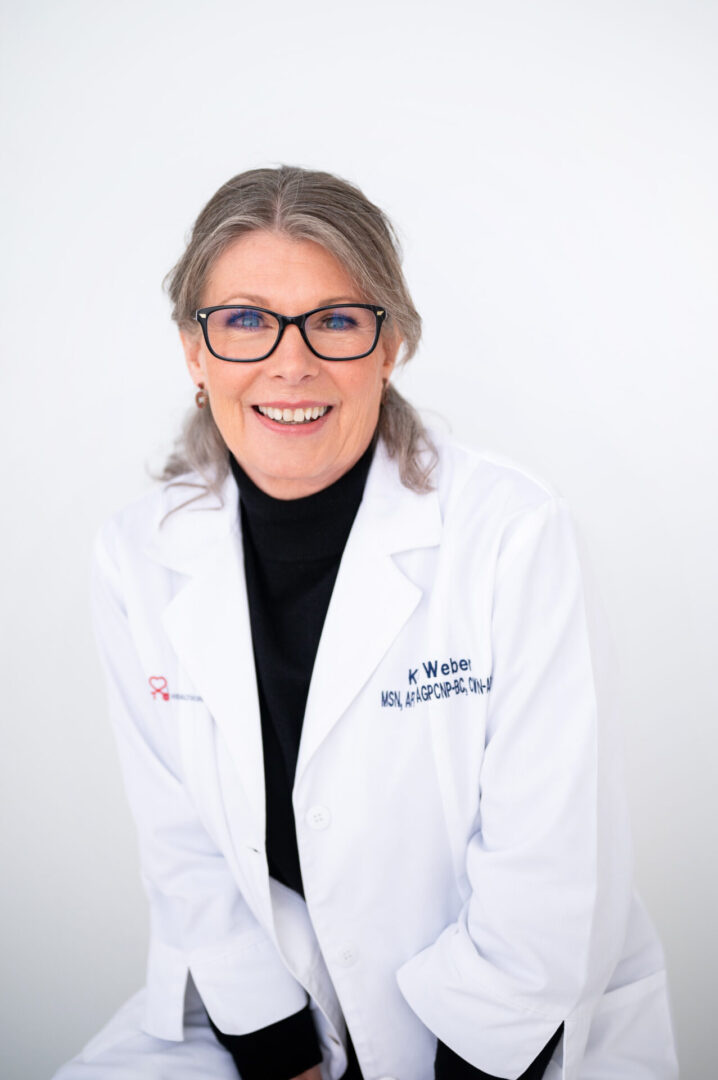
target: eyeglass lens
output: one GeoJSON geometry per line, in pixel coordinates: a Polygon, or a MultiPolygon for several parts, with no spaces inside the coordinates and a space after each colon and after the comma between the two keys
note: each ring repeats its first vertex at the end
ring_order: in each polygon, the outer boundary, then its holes
{"type": "MultiPolygon", "coordinates": [[[[238,307],[216,310],[210,313],[206,321],[209,340],[213,351],[226,359],[241,360],[258,359],[269,353],[279,336],[280,323],[272,314],[250,307],[238,307]]],[[[372,347],[376,333],[377,317],[373,311],[365,308],[349,306],[338,306],[315,312],[306,319],[304,329],[312,348],[324,357],[332,359],[352,358],[367,353],[372,347]]]]}

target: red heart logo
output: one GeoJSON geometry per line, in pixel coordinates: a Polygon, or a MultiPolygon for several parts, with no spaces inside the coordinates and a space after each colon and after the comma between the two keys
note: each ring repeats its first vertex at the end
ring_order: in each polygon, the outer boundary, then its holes
{"type": "Polygon", "coordinates": [[[154,699],[159,693],[164,701],[169,700],[168,686],[166,677],[161,676],[153,676],[148,679],[154,699]]]}

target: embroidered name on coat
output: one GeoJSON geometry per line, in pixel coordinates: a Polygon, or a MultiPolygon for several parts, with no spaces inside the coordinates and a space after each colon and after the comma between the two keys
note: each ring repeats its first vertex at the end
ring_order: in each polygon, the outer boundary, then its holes
{"type": "Polygon", "coordinates": [[[471,694],[483,695],[490,692],[492,684],[492,674],[481,677],[473,676],[471,659],[450,657],[446,660],[432,659],[424,660],[415,668],[408,668],[407,687],[381,691],[381,708],[396,708],[400,710],[411,708],[420,703],[433,700],[444,700],[456,696],[471,694]]]}

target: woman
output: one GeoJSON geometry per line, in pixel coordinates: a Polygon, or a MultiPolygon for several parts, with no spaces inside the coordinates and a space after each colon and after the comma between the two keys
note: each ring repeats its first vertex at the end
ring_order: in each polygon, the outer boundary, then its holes
{"type": "Polygon", "coordinates": [[[610,679],[584,604],[584,587],[569,513],[561,496],[525,472],[431,434],[390,382],[395,365],[415,353],[420,331],[388,220],[355,187],[328,174],[286,167],[242,173],[222,187],[203,210],[168,285],[198,406],[157,490],[112,519],[98,539],[94,593],[98,639],[109,679],[113,721],[140,843],[152,928],[147,985],[58,1077],[89,1076],[237,1076],[252,1080],[511,1078],[672,1077],[677,1076],[661,946],[632,888],[625,814],[616,778],[610,679]]]}

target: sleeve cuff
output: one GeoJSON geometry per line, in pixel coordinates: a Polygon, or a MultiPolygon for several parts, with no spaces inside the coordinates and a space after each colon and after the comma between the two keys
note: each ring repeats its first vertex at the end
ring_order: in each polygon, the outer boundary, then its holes
{"type": "MultiPolygon", "coordinates": [[[[435,1080],[505,1080],[505,1078],[495,1077],[468,1063],[443,1043],[438,1041],[435,1062],[435,1080]]],[[[563,1023],[558,1029],[531,1064],[521,1075],[517,1080],[541,1080],[563,1031],[563,1023]]]]}
{"type": "Polygon", "coordinates": [[[218,1040],[231,1055],[243,1080],[291,1080],[310,1068],[321,1063],[323,1057],[309,1003],[302,1010],[277,1022],[245,1035],[235,1035],[222,1033],[209,1017],[209,1022],[218,1040]]]}

